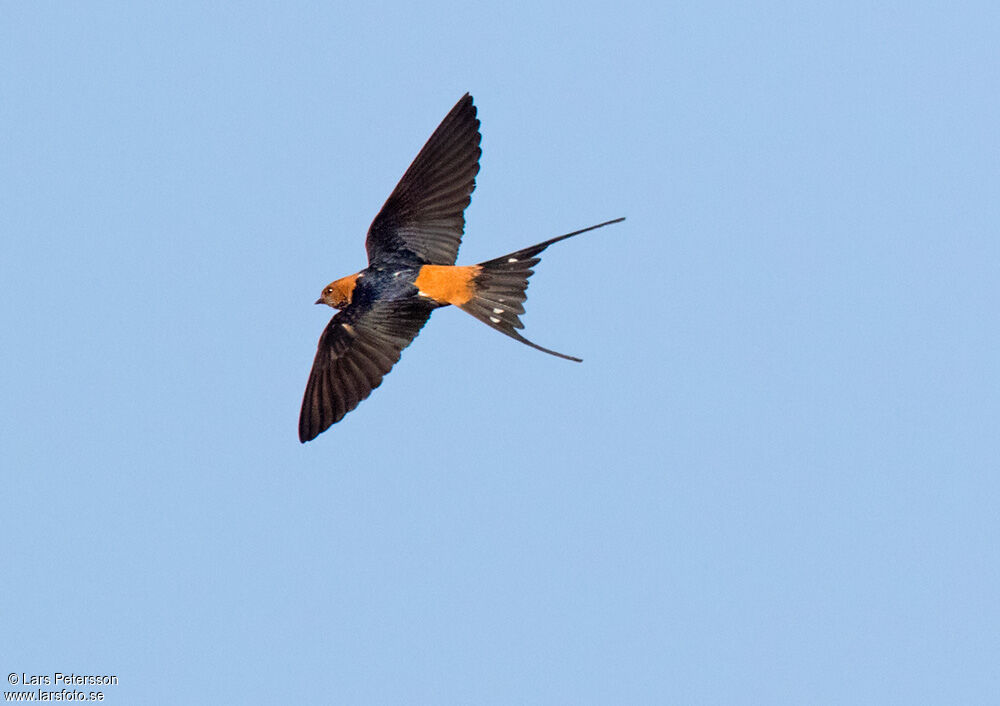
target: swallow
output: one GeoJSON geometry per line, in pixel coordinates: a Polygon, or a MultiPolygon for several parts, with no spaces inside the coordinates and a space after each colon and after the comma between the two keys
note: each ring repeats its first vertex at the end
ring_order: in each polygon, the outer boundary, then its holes
{"type": "Polygon", "coordinates": [[[481,134],[473,99],[467,92],[445,117],[413,161],[369,227],[366,240],[368,267],[327,284],[317,302],[339,310],[323,331],[304,394],[299,421],[299,438],[302,443],[312,440],[351,411],[377,387],[437,308],[453,305],[517,341],[559,358],[578,362],[582,359],[554,351],[529,341],[519,333],[529,279],[544,249],[557,242],[625,219],[619,218],[566,234],[479,264],[467,266],[455,265],[465,226],[464,211],[470,202],[479,168],[481,134]]]}

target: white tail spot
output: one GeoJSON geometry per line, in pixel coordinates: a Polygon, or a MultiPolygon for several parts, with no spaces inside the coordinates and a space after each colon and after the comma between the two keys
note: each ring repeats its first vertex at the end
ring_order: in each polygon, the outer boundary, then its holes
{"type": "Polygon", "coordinates": [[[518,259],[516,258],[508,258],[507,262],[510,263],[514,263],[518,262],[518,259]]]}
{"type": "Polygon", "coordinates": [[[493,323],[500,323],[501,321],[501,319],[494,317],[491,316],[490,319],[493,323]]]}
{"type": "Polygon", "coordinates": [[[500,314],[504,312],[505,311],[501,308],[494,308],[493,311],[493,313],[498,314],[500,314]]]}

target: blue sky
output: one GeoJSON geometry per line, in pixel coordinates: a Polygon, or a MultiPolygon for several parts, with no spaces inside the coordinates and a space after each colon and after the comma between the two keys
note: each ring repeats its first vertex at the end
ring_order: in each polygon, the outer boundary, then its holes
{"type": "Polygon", "coordinates": [[[995,3],[633,3],[515,6],[468,3],[5,3],[0,24],[0,301],[4,334],[0,355],[4,562],[0,666],[13,673],[118,674],[107,703],[872,703],[989,703],[1000,693],[999,305],[1000,13],[995,3]],[[297,443],[296,417],[318,337],[331,312],[311,304],[328,281],[363,268],[366,227],[428,135],[465,90],[476,96],[484,151],[459,263],[472,263],[619,215],[629,220],[548,249],[528,291],[527,337],[585,360],[578,366],[520,346],[457,310],[439,310],[376,393],[312,444],[297,443]]]}

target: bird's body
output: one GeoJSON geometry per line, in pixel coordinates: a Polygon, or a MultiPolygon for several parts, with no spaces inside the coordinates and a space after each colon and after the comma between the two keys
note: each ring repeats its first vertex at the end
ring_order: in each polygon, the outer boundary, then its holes
{"type": "Polygon", "coordinates": [[[473,296],[472,281],[481,268],[476,266],[423,265],[419,266],[399,264],[389,267],[380,265],[371,267],[349,276],[338,279],[328,285],[329,295],[320,298],[320,302],[341,309],[356,301],[361,302],[377,299],[392,301],[420,297],[439,306],[463,304],[473,296]]]}
{"type": "Polygon", "coordinates": [[[367,243],[369,267],[329,283],[316,303],[339,309],[322,334],[303,400],[299,423],[300,441],[310,441],[357,406],[379,384],[437,307],[455,305],[510,337],[546,353],[574,361],[580,360],[536,345],[518,334],[528,280],[541,252],[554,242],[624,219],[618,219],[570,233],[474,266],[454,266],[464,227],[464,210],[469,202],[479,168],[479,124],[471,97],[467,93],[444,119],[413,162],[369,228],[367,243]]]}

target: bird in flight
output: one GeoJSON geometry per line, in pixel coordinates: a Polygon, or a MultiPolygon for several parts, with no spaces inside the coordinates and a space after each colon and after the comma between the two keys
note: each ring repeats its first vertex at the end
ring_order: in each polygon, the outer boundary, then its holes
{"type": "Polygon", "coordinates": [[[317,302],[338,310],[322,333],[304,395],[299,420],[299,439],[305,444],[343,418],[375,389],[419,332],[434,309],[453,304],[493,328],[533,348],[564,359],[581,362],[579,358],[552,351],[527,340],[518,331],[529,279],[542,251],[560,240],[624,220],[620,218],[569,233],[476,265],[455,266],[464,227],[464,211],[470,202],[481,157],[479,123],[472,97],[467,92],[442,121],[402,177],[369,228],[366,243],[369,267],[327,284],[317,302]]]}

